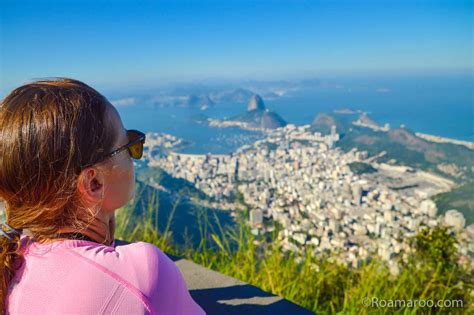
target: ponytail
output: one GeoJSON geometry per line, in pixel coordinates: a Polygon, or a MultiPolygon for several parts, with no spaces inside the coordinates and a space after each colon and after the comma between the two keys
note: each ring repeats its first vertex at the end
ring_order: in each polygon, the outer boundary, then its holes
{"type": "Polygon", "coordinates": [[[0,298],[0,314],[4,315],[7,308],[7,299],[9,284],[15,273],[23,265],[24,259],[21,252],[21,230],[16,230],[6,223],[0,224],[0,298]]]}

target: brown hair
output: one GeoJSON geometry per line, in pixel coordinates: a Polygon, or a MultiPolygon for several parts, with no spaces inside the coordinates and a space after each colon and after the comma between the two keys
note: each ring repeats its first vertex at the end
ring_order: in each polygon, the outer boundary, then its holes
{"type": "MultiPolygon", "coordinates": [[[[60,227],[69,226],[81,229],[85,227],[75,216],[77,209],[83,207],[77,191],[78,178],[81,172],[81,166],[97,161],[102,155],[111,151],[116,135],[107,127],[106,110],[108,102],[105,97],[89,86],[79,81],[66,78],[55,78],[31,82],[15,89],[0,102],[0,200],[4,199],[6,223],[17,230],[28,229],[33,238],[42,241],[54,235],[60,227]]],[[[21,244],[19,235],[12,235],[13,241],[0,236],[0,311],[4,313],[7,306],[6,296],[8,291],[9,282],[24,261],[20,249],[21,244]]]]}

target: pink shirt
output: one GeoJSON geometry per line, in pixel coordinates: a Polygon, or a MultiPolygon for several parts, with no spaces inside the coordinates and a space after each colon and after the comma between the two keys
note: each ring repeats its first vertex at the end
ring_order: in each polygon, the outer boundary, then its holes
{"type": "Polygon", "coordinates": [[[47,244],[33,243],[26,249],[27,235],[21,235],[25,263],[16,273],[10,284],[7,299],[7,314],[206,314],[190,295],[181,273],[175,263],[153,244],[140,242],[114,247],[83,240],[67,240],[57,241],[47,244]]]}

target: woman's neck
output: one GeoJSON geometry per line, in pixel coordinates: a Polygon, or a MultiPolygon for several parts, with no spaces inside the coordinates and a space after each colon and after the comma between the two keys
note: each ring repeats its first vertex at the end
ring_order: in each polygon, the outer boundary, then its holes
{"type": "Polygon", "coordinates": [[[66,239],[84,240],[94,242],[97,242],[86,235],[82,233],[75,232],[73,233],[61,233],[55,234],[55,240],[66,239]]]}
{"type": "MultiPolygon", "coordinates": [[[[62,227],[57,230],[57,234],[73,233],[77,233],[82,234],[86,236],[90,239],[97,243],[104,244],[109,246],[113,244],[114,239],[115,225],[115,218],[114,214],[107,216],[108,215],[103,215],[96,217],[90,223],[86,221],[82,221],[86,228],[82,229],[79,229],[71,227],[62,227]]],[[[57,241],[61,240],[70,239],[69,237],[59,236],[56,238],[50,240],[53,241],[57,241]]]]}

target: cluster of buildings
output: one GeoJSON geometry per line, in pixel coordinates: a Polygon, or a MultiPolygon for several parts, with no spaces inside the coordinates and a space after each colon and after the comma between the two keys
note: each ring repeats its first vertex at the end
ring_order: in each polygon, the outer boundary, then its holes
{"type": "Polygon", "coordinates": [[[254,131],[261,131],[262,129],[263,128],[253,126],[253,124],[246,122],[230,120],[221,120],[208,118],[207,122],[210,127],[220,128],[233,127],[238,127],[245,130],[254,131]]]}
{"type": "Polygon", "coordinates": [[[172,135],[163,133],[147,133],[146,138],[146,143],[148,148],[159,147],[163,147],[167,149],[175,148],[184,144],[183,140],[172,135]]]}
{"type": "Polygon", "coordinates": [[[463,214],[453,209],[443,216],[438,216],[436,205],[430,198],[430,194],[422,191],[411,192],[391,189],[388,183],[377,181],[363,174],[357,175],[351,171],[351,162],[370,163],[367,152],[354,149],[346,153],[333,145],[339,138],[334,126],[329,135],[311,132],[309,125],[300,126],[289,125],[267,132],[266,138],[241,147],[230,155],[194,155],[171,152],[165,155],[153,155],[151,147],[145,157],[149,167],[160,167],[173,176],[187,180],[214,200],[216,205],[227,209],[239,196],[250,210],[249,219],[255,234],[262,234],[273,230],[276,222],[281,228],[279,238],[285,250],[303,254],[310,250],[316,254],[335,253],[338,261],[357,267],[375,254],[387,261],[393,273],[398,273],[393,258],[409,250],[408,238],[415,235],[422,225],[434,227],[442,220],[455,229],[463,241],[460,250],[464,256],[473,251],[474,226],[465,227],[463,214]]]}

